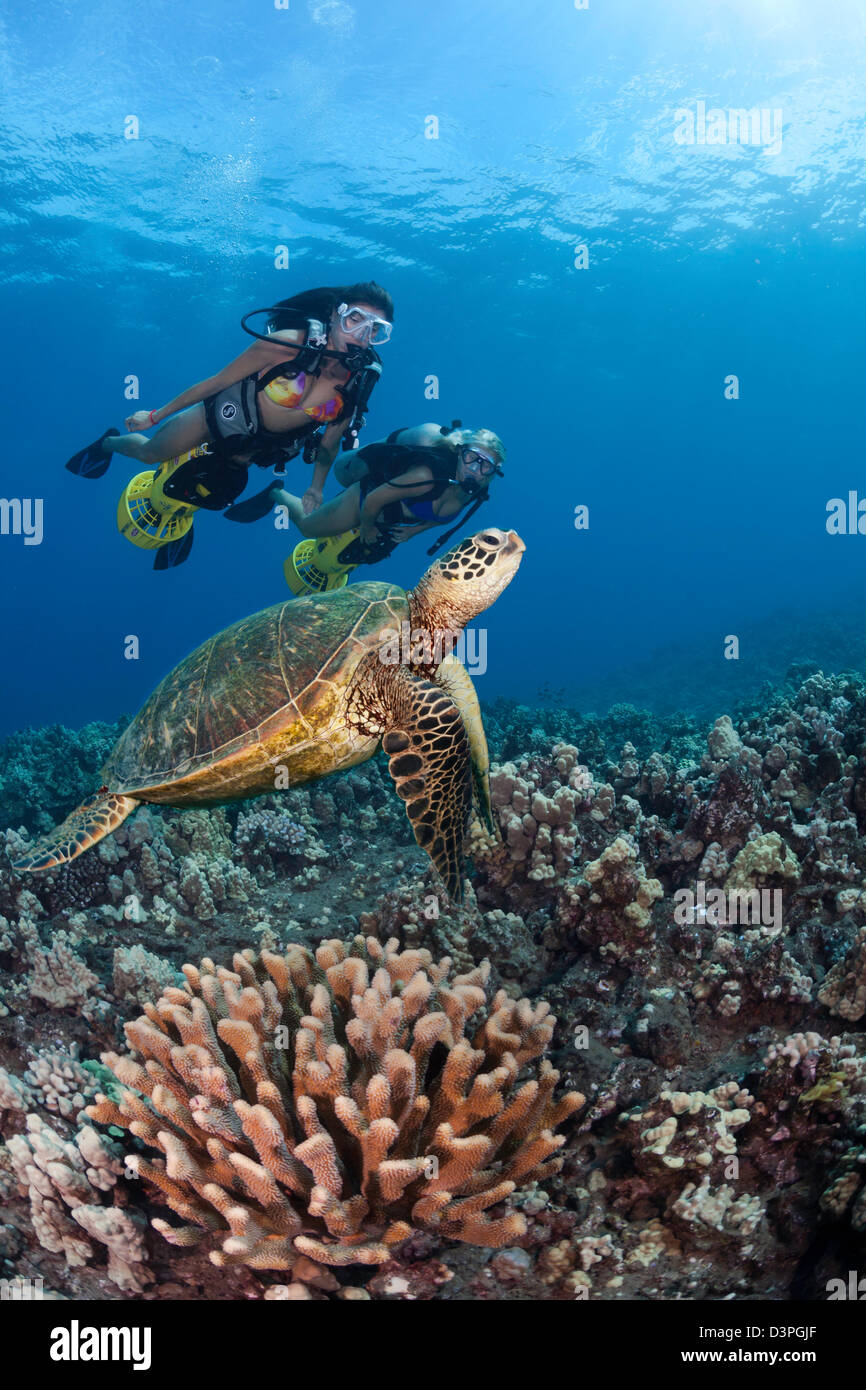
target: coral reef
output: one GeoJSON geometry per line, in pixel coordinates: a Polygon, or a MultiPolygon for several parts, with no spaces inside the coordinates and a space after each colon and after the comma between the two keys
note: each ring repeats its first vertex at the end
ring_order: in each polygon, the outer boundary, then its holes
{"type": "Polygon", "coordinates": [[[0,803],[4,806],[4,823],[40,834],[48,831],[99,785],[99,771],[129,720],[122,720],[115,724],[91,723],[76,731],[57,725],[12,734],[0,743],[0,803]]]}
{"type": "MultiPolygon", "coordinates": [[[[460,908],[448,901],[413,842],[381,759],[312,787],[217,811],[140,808],[115,835],[67,868],[36,879],[14,874],[0,852],[0,1273],[39,1271],[59,1297],[265,1298],[282,1300],[817,1299],[864,1256],[866,1188],[866,683],[801,667],[781,686],[708,719],[612,706],[603,714],[498,701],[486,710],[496,833],[470,828],[470,888],[460,908]],[[587,1103],[555,1136],[554,1069],[587,1103]],[[528,1085],[539,1112],[489,1152],[528,1085]],[[102,1120],[125,1131],[122,1151],[111,1129],[101,1162],[88,1135],[102,1120]]],[[[8,787],[6,843],[12,853],[77,798],[94,729],[57,743],[80,748],[70,780],[52,757],[52,731],[17,736],[0,759],[8,787]],[[24,768],[35,780],[26,808],[24,768]]]]}
{"type": "Polygon", "coordinates": [[[829,1009],[831,1013],[850,1022],[860,1021],[866,1013],[866,927],[861,927],[844,959],[836,963],[827,974],[818,993],[819,1002],[829,1009]]]}

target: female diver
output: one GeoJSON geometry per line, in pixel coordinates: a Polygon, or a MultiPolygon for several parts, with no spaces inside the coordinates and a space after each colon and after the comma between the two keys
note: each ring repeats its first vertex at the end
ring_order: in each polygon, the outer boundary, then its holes
{"type": "Polygon", "coordinates": [[[340,481],[348,484],[344,492],[309,514],[305,509],[304,500],[279,489],[272,492],[273,502],[284,505],[304,537],[321,538],[358,529],[360,533],[355,547],[357,563],[372,563],[390,554],[393,547],[422,532],[456,519],[466,507],[484,501],[492,477],[501,474],[506,450],[497,435],[487,429],[471,430],[427,424],[395,431],[384,441],[369,445],[342,460],[336,471],[340,481]]]}
{"type": "MultiPolygon", "coordinates": [[[[138,410],[126,420],[128,435],[111,429],[69,461],[66,468],[83,476],[98,477],[105,472],[115,452],[150,466],[209,443],[209,456],[195,460],[197,476],[215,483],[214,510],[233,500],[247,482],[240,463],[282,463],[324,426],[314,457],[314,476],[301,502],[306,513],[321,504],[323,486],[343,435],[358,409],[358,392],[366,391],[361,410],[376,379],[367,369],[379,360],[372,347],[390,340],[394,304],[387,291],[373,282],[342,287],[326,287],[301,293],[274,306],[265,336],[251,331],[258,340],[218,373],[200,382],[155,411],[138,410]],[[160,425],[152,436],[137,432],[160,425]]],[[[255,520],[252,512],[232,519],[255,520]]],[[[258,515],[271,506],[266,497],[258,515]]]]}

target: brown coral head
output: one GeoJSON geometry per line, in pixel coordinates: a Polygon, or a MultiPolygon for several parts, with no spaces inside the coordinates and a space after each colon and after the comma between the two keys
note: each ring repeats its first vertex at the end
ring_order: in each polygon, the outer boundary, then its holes
{"type": "Polygon", "coordinates": [[[157,1153],[134,1164],[186,1224],[153,1223],[171,1243],[189,1246],[211,1232],[219,1245],[210,1255],[217,1265],[240,1264],[262,1269],[291,1269],[303,1257],[326,1265],[379,1264],[416,1229],[492,1248],[512,1242],[524,1233],[523,1216],[507,1207],[514,1188],[557,1172],[562,1138],[553,1131],[584,1102],[578,1092],[552,1098],[559,1075],[543,1057],[555,1025],[547,1004],[511,999],[502,990],[488,1002],[489,962],[454,976],[449,957],[435,963],[427,950],[399,950],[397,941],[358,936],[352,942],[324,941],[314,953],[295,946],[284,953],[241,951],[227,969],[207,960],[185,968],[187,988],[171,987],[125,1030],[136,1057],[103,1056],[123,1087],[118,1102],[101,1095],[87,1113],[98,1122],[122,1126],[157,1153]]]}

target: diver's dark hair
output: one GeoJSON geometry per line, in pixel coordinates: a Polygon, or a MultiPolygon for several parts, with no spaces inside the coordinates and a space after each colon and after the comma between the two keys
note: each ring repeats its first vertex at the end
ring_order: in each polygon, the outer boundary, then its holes
{"type": "MultiPolygon", "coordinates": [[[[304,291],[278,302],[274,307],[290,309],[321,320],[327,324],[337,306],[342,303],[364,303],[373,305],[390,322],[394,322],[394,305],[390,294],[375,282],[364,282],[347,286],[321,287],[304,291]]],[[[284,326],[275,315],[275,327],[279,329],[284,326]]],[[[285,327],[295,326],[286,321],[285,327]]]]}
{"type": "Polygon", "coordinates": [[[380,311],[381,315],[393,323],[394,319],[394,304],[391,295],[376,282],[362,282],[341,288],[338,292],[338,303],[345,302],[349,304],[358,303],[365,303],[370,304],[380,311]]]}

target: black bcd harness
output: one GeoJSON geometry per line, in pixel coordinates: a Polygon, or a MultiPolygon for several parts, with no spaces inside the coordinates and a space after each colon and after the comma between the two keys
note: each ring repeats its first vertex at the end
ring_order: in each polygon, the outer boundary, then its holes
{"type": "MultiPolygon", "coordinates": [[[[341,350],[327,348],[328,327],[322,320],[310,317],[298,310],[276,306],[249,311],[241,320],[241,326],[247,334],[275,346],[274,332],[293,328],[304,332],[304,338],[292,360],[276,364],[261,375],[256,386],[257,394],[278,377],[293,379],[302,373],[319,374],[325,359],[337,361],[350,373],[349,379],[341,389],[341,394],[349,397],[350,415],[341,440],[342,451],[349,451],[358,447],[360,433],[363,428],[371,394],[381,375],[382,365],[380,357],[372,348],[359,346],[341,350]],[[268,332],[262,334],[249,326],[248,319],[263,313],[270,315],[267,325],[268,332]]],[[[313,461],[318,444],[318,437],[325,427],[314,424],[303,444],[305,461],[313,461]]],[[[300,452],[301,444],[299,440],[293,450],[290,445],[283,463],[300,452]]],[[[261,460],[264,467],[269,460],[261,460]]]]}
{"type": "MultiPolygon", "coordinates": [[[[411,466],[427,466],[434,472],[435,489],[425,494],[425,499],[436,500],[448,485],[459,482],[451,474],[454,470],[454,461],[452,453],[432,446],[402,446],[396,443],[399,437],[408,427],[401,427],[390,433],[384,445],[366,446],[364,450],[365,459],[373,450],[390,448],[404,459],[404,467],[397,471],[402,471],[411,466]],[[407,455],[411,455],[411,462],[406,461],[407,455]]],[[[489,497],[489,484],[477,484],[472,480],[465,480],[458,485],[474,494],[471,501],[448,530],[443,533],[426,551],[429,556],[434,555],[455,534],[489,497]]],[[[450,426],[440,426],[440,432],[444,437],[461,425],[461,420],[454,420],[450,426]]],[[[384,475],[379,481],[386,482],[395,487],[414,487],[418,484],[397,484],[384,475]]]]}
{"type": "MultiPolygon", "coordinates": [[[[318,373],[325,359],[339,360],[351,374],[347,383],[340,389],[350,408],[348,422],[341,441],[343,451],[357,448],[371,394],[381,375],[381,359],[373,349],[359,346],[342,352],[327,348],[328,330],[323,322],[291,309],[275,306],[251,311],[241,319],[241,327],[251,336],[274,346],[273,330],[295,327],[305,332],[305,339],[292,359],[268,369],[257,381],[257,394],[271,381],[280,376],[294,378],[302,372],[318,373]],[[271,333],[259,333],[248,325],[247,320],[261,312],[273,316],[266,324],[271,333]]],[[[257,449],[253,443],[250,459],[244,462],[214,453],[201,455],[180,466],[163,487],[164,494],[176,501],[219,512],[234,503],[247,485],[249,465],[273,469],[276,479],[284,477],[286,464],[303,451],[304,461],[315,463],[320,439],[326,426],[312,421],[293,433],[284,445],[270,438],[257,449]]]]}

